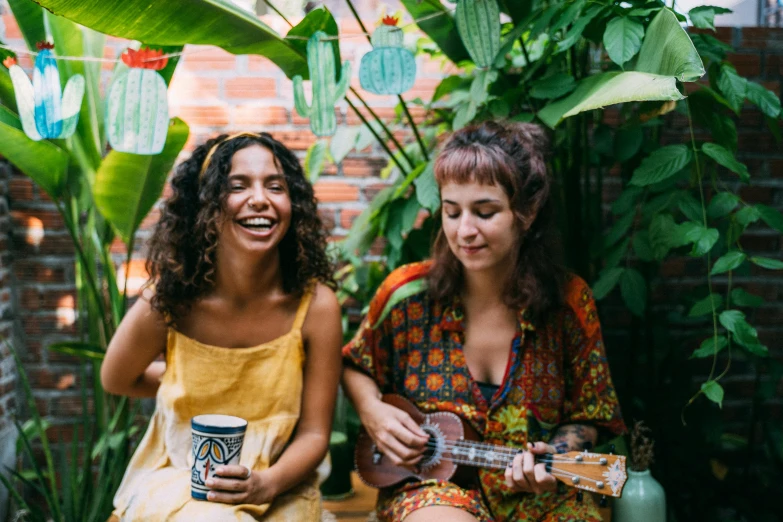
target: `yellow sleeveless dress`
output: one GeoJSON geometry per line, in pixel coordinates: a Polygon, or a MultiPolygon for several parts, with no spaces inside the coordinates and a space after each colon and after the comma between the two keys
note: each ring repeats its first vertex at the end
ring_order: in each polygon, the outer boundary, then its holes
{"type": "Polygon", "coordinates": [[[291,331],[272,341],[250,348],[229,348],[207,345],[187,337],[173,329],[168,332],[166,356],[167,367],[157,393],[155,410],[146,433],[131,460],[114,500],[113,520],[154,522],[159,521],[318,521],[321,516],[321,502],[315,475],[267,505],[230,505],[192,499],[190,495],[190,478],[192,461],[190,420],[193,416],[211,413],[228,414],[245,418],[248,424],[239,463],[257,471],[266,469],[279,457],[291,437],[299,418],[303,384],[304,349],[301,330],[313,292],[308,290],[301,300],[291,331]]]}

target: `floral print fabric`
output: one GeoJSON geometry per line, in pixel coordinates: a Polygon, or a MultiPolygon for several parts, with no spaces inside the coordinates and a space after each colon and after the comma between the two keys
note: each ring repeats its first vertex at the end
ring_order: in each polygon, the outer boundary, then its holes
{"type": "MultiPolygon", "coordinates": [[[[548,441],[556,427],[563,424],[580,423],[595,425],[602,434],[621,434],[625,428],[607,363],[595,304],[587,284],[575,275],[567,284],[564,307],[550,314],[546,321],[534,325],[523,309],[518,314],[519,325],[513,341],[503,382],[491,401],[486,401],[470,374],[462,349],[464,337],[464,313],[460,302],[440,303],[429,297],[425,287],[430,261],[403,266],[394,271],[384,282],[371,303],[369,311],[354,338],[342,349],[345,363],[370,375],[378,384],[383,393],[396,393],[404,396],[424,412],[452,411],[470,423],[486,442],[524,448],[527,442],[548,441]]],[[[380,492],[377,509],[380,520],[399,521],[416,509],[429,505],[450,505],[466,510],[482,521],[575,520],[601,520],[588,494],[580,504],[575,499],[575,490],[568,488],[538,496],[513,492],[506,486],[503,470],[480,469],[478,474],[481,491],[464,489],[453,484],[431,481],[409,483],[380,492]]]]}

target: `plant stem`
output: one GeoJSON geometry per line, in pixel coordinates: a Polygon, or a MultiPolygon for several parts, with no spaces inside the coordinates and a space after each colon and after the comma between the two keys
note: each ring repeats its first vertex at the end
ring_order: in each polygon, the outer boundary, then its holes
{"type": "Polygon", "coordinates": [[[351,101],[347,96],[345,100],[370,131],[378,142],[398,167],[403,175],[407,175],[407,172],[398,159],[392,152],[387,145],[381,138],[363,115],[351,101]]]}
{"type": "MultiPolygon", "coordinates": [[[[381,127],[382,129],[389,139],[401,153],[411,168],[413,168],[413,163],[405,151],[403,147],[381,119],[365,101],[355,88],[351,87],[350,88],[351,93],[355,95],[369,113],[381,127]]],[[[359,113],[354,109],[358,115],[359,113]]]]}
{"type": "Polygon", "coordinates": [[[269,7],[279,16],[291,27],[293,27],[293,24],[280,12],[278,8],[272,4],[273,3],[268,0],[264,0],[264,3],[269,7]]]}
{"type": "Polygon", "coordinates": [[[397,96],[400,103],[407,117],[423,155],[426,161],[429,161],[429,156],[418,129],[416,124],[409,110],[405,101],[402,96],[398,94],[397,96]]]}
{"type": "MultiPolygon", "coordinates": [[[[702,210],[702,224],[706,229],[708,225],[702,175],[695,139],[693,128],[693,121],[689,102],[687,98],[685,101],[688,118],[691,146],[694,156],[695,165],[699,189],[700,199],[702,210]]],[[[714,380],[718,356],[717,350],[718,342],[718,318],[716,306],[714,300],[710,298],[713,327],[713,340],[715,352],[713,358],[711,369],[707,381],[714,380]]],[[[711,273],[711,256],[709,250],[706,254],[708,292],[711,297],[713,287],[711,273]]],[[[686,406],[691,404],[703,393],[701,389],[691,397],[686,406]]],[[[728,337],[729,350],[731,342],[729,335],[728,337]]],[[[715,380],[719,380],[725,373],[724,373],[715,380]]],[[[729,365],[731,360],[729,351],[729,365]]]]}

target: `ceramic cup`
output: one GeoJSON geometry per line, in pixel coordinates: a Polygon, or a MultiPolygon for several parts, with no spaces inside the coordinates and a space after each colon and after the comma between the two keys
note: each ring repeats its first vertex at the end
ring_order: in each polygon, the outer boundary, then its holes
{"type": "Polygon", "coordinates": [[[241,451],[247,425],[247,421],[241,418],[227,415],[213,414],[195,416],[191,419],[193,464],[191,475],[191,497],[206,501],[208,490],[205,484],[208,478],[214,474],[217,467],[224,465],[239,465],[241,451]]]}

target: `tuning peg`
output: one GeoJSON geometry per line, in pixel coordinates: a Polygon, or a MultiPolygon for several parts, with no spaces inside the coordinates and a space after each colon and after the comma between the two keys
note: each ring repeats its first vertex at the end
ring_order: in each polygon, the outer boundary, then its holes
{"type": "Polygon", "coordinates": [[[583,492],[580,490],[578,490],[576,494],[576,500],[579,504],[580,503],[583,501],[583,492]]]}
{"type": "Polygon", "coordinates": [[[607,507],[608,503],[607,497],[606,495],[602,495],[599,501],[599,507],[603,508],[607,507]]]}

